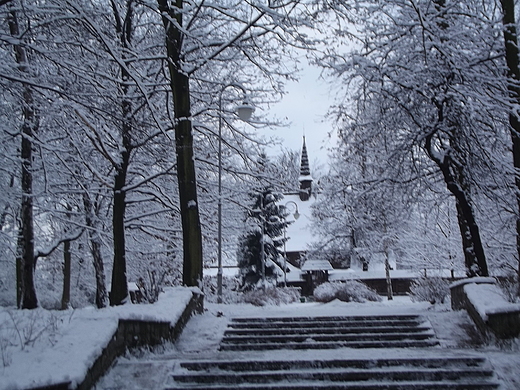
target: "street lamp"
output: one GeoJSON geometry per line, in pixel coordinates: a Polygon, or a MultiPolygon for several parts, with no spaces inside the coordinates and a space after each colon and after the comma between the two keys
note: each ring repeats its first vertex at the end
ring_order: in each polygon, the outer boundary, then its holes
{"type": "MultiPolygon", "coordinates": [[[[227,88],[232,87],[239,89],[246,95],[246,89],[239,84],[232,83],[226,85],[221,89],[219,97],[219,116],[218,139],[218,261],[217,284],[217,302],[222,304],[222,280],[223,276],[222,253],[222,124],[223,120],[222,115],[222,97],[224,92],[227,88]]],[[[242,104],[237,107],[236,111],[240,119],[244,121],[249,121],[255,109],[246,99],[242,104]]]]}
{"type": "MultiPolygon", "coordinates": [[[[287,226],[285,226],[284,229],[284,287],[287,287],[287,283],[286,272],[287,274],[286,267],[287,260],[286,243],[286,234],[287,226]]],[[[295,207],[295,213],[294,211],[293,217],[294,217],[296,221],[300,216],[297,203],[293,201],[288,201],[284,206],[286,209],[289,204],[293,204],[295,207]]]]}

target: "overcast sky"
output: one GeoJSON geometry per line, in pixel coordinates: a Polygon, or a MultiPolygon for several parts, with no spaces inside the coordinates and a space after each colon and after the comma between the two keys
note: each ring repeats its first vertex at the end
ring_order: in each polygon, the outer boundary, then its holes
{"type": "MultiPolygon", "coordinates": [[[[324,118],[327,111],[332,103],[327,83],[319,78],[320,73],[319,69],[312,67],[308,67],[302,72],[299,82],[290,82],[286,88],[288,92],[281,102],[271,107],[271,113],[291,124],[287,127],[279,128],[264,131],[266,135],[274,135],[283,139],[283,148],[300,151],[302,146],[302,138],[305,134],[307,148],[311,165],[311,171],[316,158],[324,166],[327,162],[327,149],[335,145],[335,138],[330,139],[328,134],[332,129],[331,123],[324,118]]],[[[279,154],[279,147],[270,151],[274,154],[279,154]]]]}

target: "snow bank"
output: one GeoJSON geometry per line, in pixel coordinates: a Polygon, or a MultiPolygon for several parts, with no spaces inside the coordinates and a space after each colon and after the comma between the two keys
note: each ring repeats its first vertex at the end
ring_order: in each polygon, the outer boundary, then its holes
{"type": "MultiPolygon", "coordinates": [[[[90,308],[67,312],[69,318],[63,317],[63,312],[59,312],[61,324],[60,335],[56,342],[39,343],[35,347],[25,346],[12,351],[10,364],[6,367],[0,367],[0,390],[14,390],[32,388],[71,381],[73,388],[84,380],[88,371],[107,346],[115,334],[118,328],[119,320],[138,320],[154,322],[168,322],[172,325],[176,324],[191,299],[193,294],[190,289],[178,287],[168,289],[161,294],[157,303],[150,305],[126,305],[98,310],[90,308]]],[[[6,322],[2,326],[2,332],[6,322]]],[[[45,338],[43,334],[39,336],[45,338]]]]}

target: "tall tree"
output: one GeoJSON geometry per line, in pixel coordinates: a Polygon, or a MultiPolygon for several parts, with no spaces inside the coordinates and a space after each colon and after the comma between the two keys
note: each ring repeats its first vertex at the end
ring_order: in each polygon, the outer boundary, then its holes
{"type": "Polygon", "coordinates": [[[382,128],[392,132],[390,158],[399,160],[401,170],[407,168],[417,179],[442,178],[447,189],[455,199],[467,274],[471,276],[489,274],[473,199],[479,193],[489,192],[484,179],[491,177],[500,182],[504,181],[503,172],[508,170],[503,154],[487,152],[504,140],[501,122],[502,113],[496,111],[498,97],[504,95],[496,81],[500,80],[499,51],[495,37],[493,15],[489,15],[485,2],[448,3],[444,1],[418,2],[396,0],[383,3],[366,2],[355,11],[343,6],[339,15],[349,14],[360,21],[361,47],[353,51],[348,57],[330,55],[323,57],[323,64],[337,74],[344,75],[347,82],[357,86],[354,98],[358,98],[354,118],[344,115],[345,122],[368,134],[374,134],[382,128]],[[435,164],[437,175],[432,176],[431,161],[435,164]],[[377,106],[376,119],[368,117],[377,106]],[[424,155],[430,159],[430,166],[424,162],[424,155]],[[426,169],[417,170],[417,162],[426,169]]]}
{"type": "Polygon", "coordinates": [[[85,192],[83,195],[83,203],[85,219],[85,224],[87,228],[87,232],[90,243],[89,247],[92,256],[95,273],[96,285],[95,303],[98,308],[106,307],[108,299],[108,296],[106,288],[104,265],[101,248],[102,246],[102,241],[100,237],[101,233],[99,228],[96,224],[96,215],[99,213],[98,200],[91,201],[89,193],[85,192]]]}
{"type": "Polygon", "coordinates": [[[519,114],[516,108],[520,102],[520,54],[518,46],[518,38],[515,14],[515,2],[512,0],[501,0],[504,30],[503,34],[505,43],[505,55],[506,59],[508,80],[507,87],[509,92],[511,107],[509,113],[509,120],[512,145],[513,161],[515,172],[516,200],[517,204],[516,229],[516,243],[518,267],[517,269],[518,289],[518,294],[520,297],[520,121],[519,114]]]}
{"type": "MultiPolygon", "coordinates": [[[[38,130],[39,124],[39,118],[32,88],[29,84],[23,84],[22,102],[23,123],[21,127],[21,141],[20,156],[22,164],[21,169],[21,190],[22,194],[19,233],[17,263],[17,276],[20,278],[17,283],[18,306],[25,309],[32,309],[38,306],[34,281],[34,270],[36,266],[34,252],[33,185],[33,140],[38,130]]],[[[21,43],[13,44],[14,53],[20,78],[23,79],[23,75],[29,72],[30,67],[25,47],[21,43]]],[[[8,21],[10,34],[16,42],[21,39],[20,24],[18,18],[18,12],[14,2],[9,5],[8,21]]]]}
{"type": "Polygon", "coordinates": [[[168,59],[168,67],[173,98],[173,104],[175,120],[175,147],[177,158],[177,172],[183,233],[183,249],[184,253],[183,272],[183,282],[188,286],[202,286],[202,236],[199,215],[199,208],[197,194],[197,185],[193,153],[193,139],[191,117],[190,87],[188,74],[183,68],[182,60],[183,54],[183,0],[177,0],[173,3],[163,0],[158,0],[159,11],[161,15],[166,35],[166,47],[168,59]]]}
{"type": "Polygon", "coordinates": [[[132,47],[132,40],[134,32],[134,1],[129,0],[124,8],[125,14],[121,15],[118,6],[115,1],[111,1],[112,9],[115,22],[116,33],[120,41],[122,52],[122,62],[120,66],[120,88],[122,96],[121,103],[121,136],[122,144],[120,150],[120,155],[115,164],[115,174],[113,192],[113,226],[114,254],[110,300],[110,305],[119,305],[125,302],[128,297],[128,291],[126,267],[125,224],[127,174],[130,163],[130,156],[133,148],[132,135],[134,130],[133,109],[130,95],[134,90],[129,82],[131,78],[129,71],[130,61],[128,54],[132,47]]]}

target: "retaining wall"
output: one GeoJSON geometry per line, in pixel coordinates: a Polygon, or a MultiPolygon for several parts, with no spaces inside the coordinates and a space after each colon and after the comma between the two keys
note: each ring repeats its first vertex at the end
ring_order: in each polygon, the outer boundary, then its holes
{"type": "Polygon", "coordinates": [[[134,320],[119,320],[118,329],[107,346],[88,372],[86,378],[77,388],[79,390],[86,390],[92,388],[95,383],[99,380],[110,367],[116,358],[121,355],[128,349],[147,345],[152,346],[157,345],[166,341],[175,341],[182,331],[185,325],[193,313],[202,313],[203,309],[203,294],[194,292],[190,301],[174,326],[167,322],[154,322],[134,320]]]}
{"type": "Polygon", "coordinates": [[[79,385],[75,387],[69,382],[58,383],[36,388],[30,390],[64,390],[74,388],[80,390],[84,390],[91,389],[95,384],[107,371],[111,366],[117,357],[121,356],[128,349],[144,346],[152,346],[160,344],[166,341],[175,341],[179,336],[190,317],[195,313],[203,313],[203,293],[193,291],[192,296],[188,304],[174,325],[169,322],[157,322],[141,320],[132,320],[120,319],[115,333],[100,355],[89,369],[84,379],[79,385]]]}
{"type": "Polygon", "coordinates": [[[506,300],[493,278],[469,278],[454,283],[450,286],[451,292],[451,302],[453,310],[466,310],[481,333],[485,336],[493,335],[500,339],[514,338],[520,336],[520,305],[511,303],[506,300]]]}

